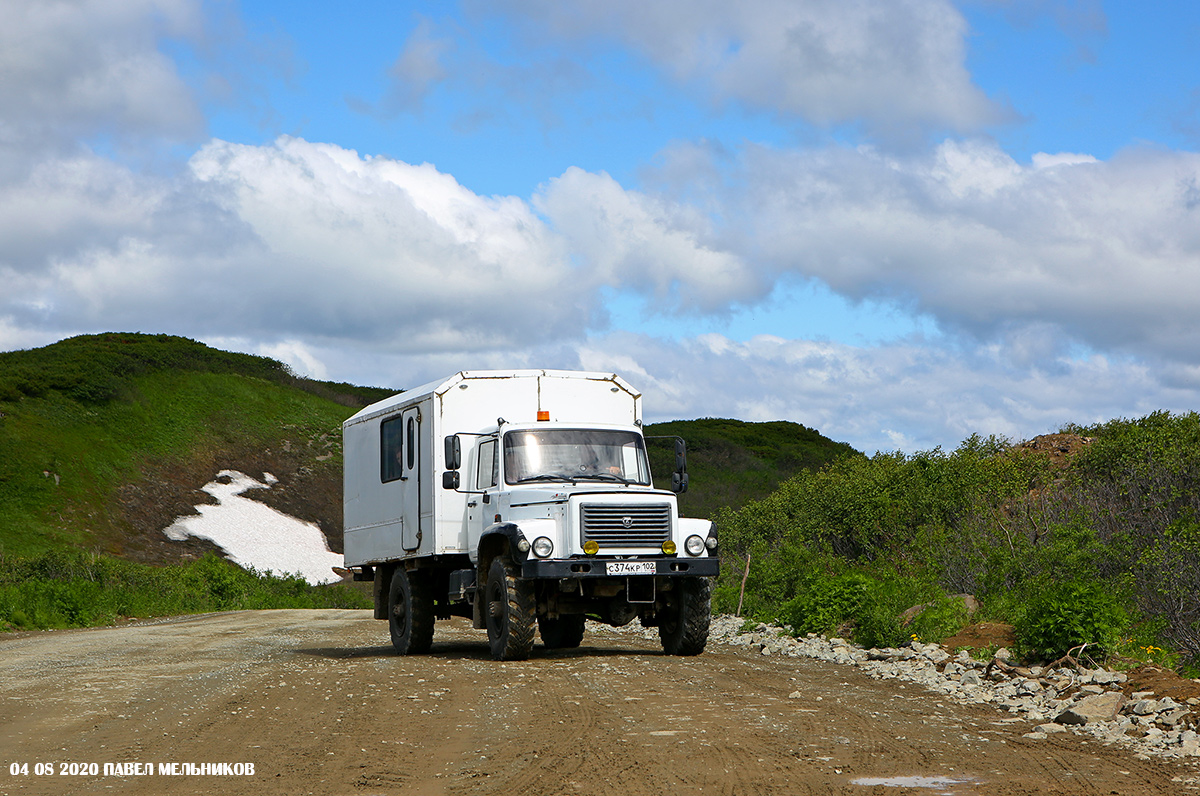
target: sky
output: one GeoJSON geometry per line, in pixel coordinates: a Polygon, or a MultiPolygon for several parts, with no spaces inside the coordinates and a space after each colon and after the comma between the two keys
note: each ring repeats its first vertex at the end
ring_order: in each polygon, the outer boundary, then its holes
{"type": "Polygon", "coordinates": [[[973,433],[1022,440],[1063,427],[1200,406],[1200,5],[1079,0],[746,0],[736,4],[706,0],[476,0],[334,4],[289,0],[0,0],[0,350],[31,348],[77,334],[116,331],[178,334],[226,349],[269,355],[314,378],[404,389],[471,368],[562,368],[617,372],[642,392],[646,420],[712,417],[796,421],[867,452],[951,449],[973,433]]]}

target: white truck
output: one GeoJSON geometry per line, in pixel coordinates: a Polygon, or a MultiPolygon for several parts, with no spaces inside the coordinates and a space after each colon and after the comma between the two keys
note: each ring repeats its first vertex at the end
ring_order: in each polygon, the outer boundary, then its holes
{"type": "Polygon", "coordinates": [[[344,423],[344,557],[356,579],[374,581],[374,618],[388,620],[394,646],[400,654],[422,653],[430,649],[435,619],[465,616],[487,632],[493,659],[518,660],[529,657],[537,629],[546,648],[579,647],[587,617],[618,627],[638,618],[643,626],[656,627],[667,654],[694,655],[703,651],[708,637],[712,578],[718,574],[716,529],[710,520],[679,518],[675,493],[687,489],[684,441],[677,439],[672,491],[656,490],[651,481],[638,393],[616,374],[544,370],[510,371],[466,371],[367,406],[344,423]]]}

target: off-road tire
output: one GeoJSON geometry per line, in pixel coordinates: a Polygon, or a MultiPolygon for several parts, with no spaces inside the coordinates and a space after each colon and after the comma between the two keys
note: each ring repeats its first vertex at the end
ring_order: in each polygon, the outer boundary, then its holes
{"type": "Polygon", "coordinates": [[[544,646],[549,649],[562,649],[577,648],[581,643],[585,630],[585,617],[581,615],[566,615],[554,619],[539,617],[537,621],[539,631],[544,646]]]}
{"type": "Polygon", "coordinates": [[[388,595],[388,620],[393,645],[399,655],[421,654],[429,651],[434,633],[434,615],[432,589],[427,574],[421,570],[408,570],[398,566],[391,577],[388,595]]]}
{"type": "Polygon", "coordinates": [[[689,578],[680,579],[673,590],[664,594],[666,605],[659,612],[659,635],[664,651],[669,655],[690,656],[701,654],[706,646],[711,616],[711,580],[707,578],[689,578]]]}
{"type": "Polygon", "coordinates": [[[490,566],[483,609],[492,658],[499,661],[524,660],[528,658],[534,644],[536,607],[532,583],[518,577],[503,558],[495,558],[490,566]]]}

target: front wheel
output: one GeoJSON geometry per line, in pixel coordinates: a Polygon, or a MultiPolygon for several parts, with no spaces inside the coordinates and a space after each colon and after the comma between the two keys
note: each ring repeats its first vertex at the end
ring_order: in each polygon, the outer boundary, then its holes
{"type": "Polygon", "coordinates": [[[493,660],[523,660],[529,657],[534,641],[535,617],[536,606],[532,585],[529,581],[519,578],[506,564],[505,559],[495,558],[491,564],[485,591],[484,615],[493,660]]]}
{"type": "Polygon", "coordinates": [[[670,655],[690,656],[700,654],[706,646],[711,616],[711,581],[707,578],[686,578],[678,581],[673,590],[665,594],[666,604],[659,612],[659,633],[664,651],[670,655]]]}
{"type": "Polygon", "coordinates": [[[401,655],[426,653],[430,650],[434,629],[434,620],[432,591],[427,574],[421,570],[408,570],[397,566],[391,578],[388,595],[388,609],[389,627],[394,648],[401,655]]]}

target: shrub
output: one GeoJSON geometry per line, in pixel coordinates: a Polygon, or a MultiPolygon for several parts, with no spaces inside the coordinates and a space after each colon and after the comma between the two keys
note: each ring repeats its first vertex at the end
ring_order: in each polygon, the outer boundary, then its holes
{"type": "Polygon", "coordinates": [[[0,630],[91,626],[110,623],[118,616],[160,616],[221,610],[280,608],[368,608],[371,602],[364,594],[342,585],[312,586],[297,576],[281,576],[244,570],[212,553],[186,564],[158,567],[133,563],[102,555],[79,553],[53,552],[30,558],[0,554],[0,630]]]}
{"type": "Polygon", "coordinates": [[[855,573],[832,578],[816,578],[809,582],[806,589],[783,606],[780,612],[780,619],[793,627],[796,633],[832,633],[844,622],[857,620],[863,613],[863,607],[873,584],[867,576],[855,573]]]}
{"type": "Polygon", "coordinates": [[[1047,584],[1042,588],[1036,589],[1024,612],[1015,625],[1018,646],[1025,655],[1044,660],[1058,659],[1074,648],[1087,644],[1090,650],[1105,655],[1113,652],[1129,622],[1129,618],[1120,596],[1101,583],[1064,582],[1047,584]]]}
{"type": "Polygon", "coordinates": [[[796,595],[779,609],[778,620],[792,626],[794,633],[843,634],[866,647],[895,647],[916,634],[925,639],[936,640],[957,632],[965,619],[965,609],[961,601],[949,600],[935,585],[918,578],[898,575],[887,566],[862,567],[832,575],[835,568],[831,566],[826,572],[813,574],[802,583],[796,595]],[[906,609],[925,603],[932,603],[909,628],[902,625],[901,616],[906,609]]]}

